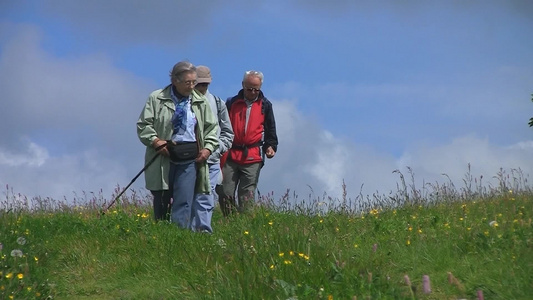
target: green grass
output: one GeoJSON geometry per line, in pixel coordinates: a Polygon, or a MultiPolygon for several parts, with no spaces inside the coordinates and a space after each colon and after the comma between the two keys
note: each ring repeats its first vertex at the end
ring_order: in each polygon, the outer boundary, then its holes
{"type": "MultiPolygon", "coordinates": [[[[247,215],[236,215],[224,220],[217,207],[213,220],[214,234],[193,233],[166,222],[154,223],[147,197],[123,200],[102,216],[98,205],[70,206],[60,205],[35,208],[27,204],[17,206],[12,204],[0,212],[0,274],[0,299],[120,299],[477,299],[480,290],[486,299],[533,299],[533,193],[505,191],[481,197],[465,198],[427,203],[411,200],[396,207],[369,206],[367,210],[350,210],[341,205],[339,209],[321,209],[324,201],[316,201],[305,208],[295,206],[263,204],[247,215]],[[424,274],[430,277],[431,292],[425,294],[422,282],[424,274]],[[13,250],[21,250],[22,257],[11,256],[13,250]],[[412,285],[406,283],[406,275],[412,285]]],[[[6,195],[6,201],[14,202],[14,196],[6,195]]]]}

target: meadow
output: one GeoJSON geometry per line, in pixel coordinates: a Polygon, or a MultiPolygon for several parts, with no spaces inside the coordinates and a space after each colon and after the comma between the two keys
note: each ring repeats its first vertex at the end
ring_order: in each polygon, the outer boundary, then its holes
{"type": "Polygon", "coordinates": [[[396,192],[382,195],[376,194],[349,198],[345,192],[340,200],[311,194],[303,201],[289,191],[277,199],[270,195],[262,196],[252,213],[224,218],[216,207],[213,220],[214,234],[196,233],[180,229],[169,222],[154,222],[150,197],[140,191],[130,191],[108,210],[109,199],[101,195],[83,195],[73,203],[40,198],[29,199],[6,188],[0,212],[0,299],[533,299],[533,193],[522,173],[514,170],[509,174],[499,172],[497,186],[484,186],[479,178],[473,178],[467,173],[460,189],[451,182],[426,184],[418,188],[398,171],[400,181],[396,192]]]}

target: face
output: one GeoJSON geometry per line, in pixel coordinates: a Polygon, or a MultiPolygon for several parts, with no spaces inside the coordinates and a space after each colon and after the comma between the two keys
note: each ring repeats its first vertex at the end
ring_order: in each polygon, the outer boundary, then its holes
{"type": "Polygon", "coordinates": [[[261,87],[261,79],[255,76],[248,76],[242,83],[242,84],[244,91],[244,95],[245,99],[250,100],[254,100],[258,97],[261,87]]]}
{"type": "Polygon", "coordinates": [[[189,96],[192,92],[195,86],[197,77],[195,72],[191,72],[183,75],[183,77],[181,80],[175,79],[172,82],[173,85],[180,94],[184,96],[189,96]]]}
{"type": "Polygon", "coordinates": [[[195,89],[200,93],[203,95],[205,95],[208,89],[209,83],[198,83],[197,85],[196,83],[195,89]]]}

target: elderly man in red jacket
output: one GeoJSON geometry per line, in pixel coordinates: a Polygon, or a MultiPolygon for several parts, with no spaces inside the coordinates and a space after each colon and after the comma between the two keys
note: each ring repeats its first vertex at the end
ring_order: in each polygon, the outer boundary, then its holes
{"type": "Polygon", "coordinates": [[[244,212],[250,209],[255,200],[255,193],[260,172],[264,162],[264,156],[270,159],[274,156],[277,150],[278,142],[274,115],[271,102],[266,98],[261,90],[264,77],[260,71],[245,71],[242,83],[242,88],[237,95],[228,99],[226,103],[234,133],[234,140],[231,148],[227,153],[222,169],[223,177],[221,196],[219,200],[223,214],[227,216],[237,208],[239,212],[244,212]],[[235,199],[235,191],[239,199],[237,205],[235,199]]]}

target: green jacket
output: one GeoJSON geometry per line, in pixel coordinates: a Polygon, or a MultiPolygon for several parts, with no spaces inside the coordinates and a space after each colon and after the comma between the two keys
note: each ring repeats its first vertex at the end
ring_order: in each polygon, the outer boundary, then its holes
{"type": "MultiPolygon", "coordinates": [[[[155,91],[150,94],[137,122],[137,133],[140,140],[146,147],[145,160],[145,164],[157,154],[152,146],[152,142],[158,137],[159,139],[170,140],[172,135],[172,120],[175,110],[175,106],[171,98],[171,84],[166,87],[155,91]]],[[[196,132],[196,137],[199,142],[200,148],[207,148],[213,153],[218,147],[218,138],[217,136],[218,124],[205,97],[193,90],[191,106],[197,120],[196,132]]],[[[170,159],[160,154],[155,161],[145,170],[145,185],[147,189],[153,191],[169,189],[169,180],[168,178],[170,166],[170,159]]],[[[210,189],[208,164],[204,162],[197,165],[196,193],[210,194],[210,189]]]]}

